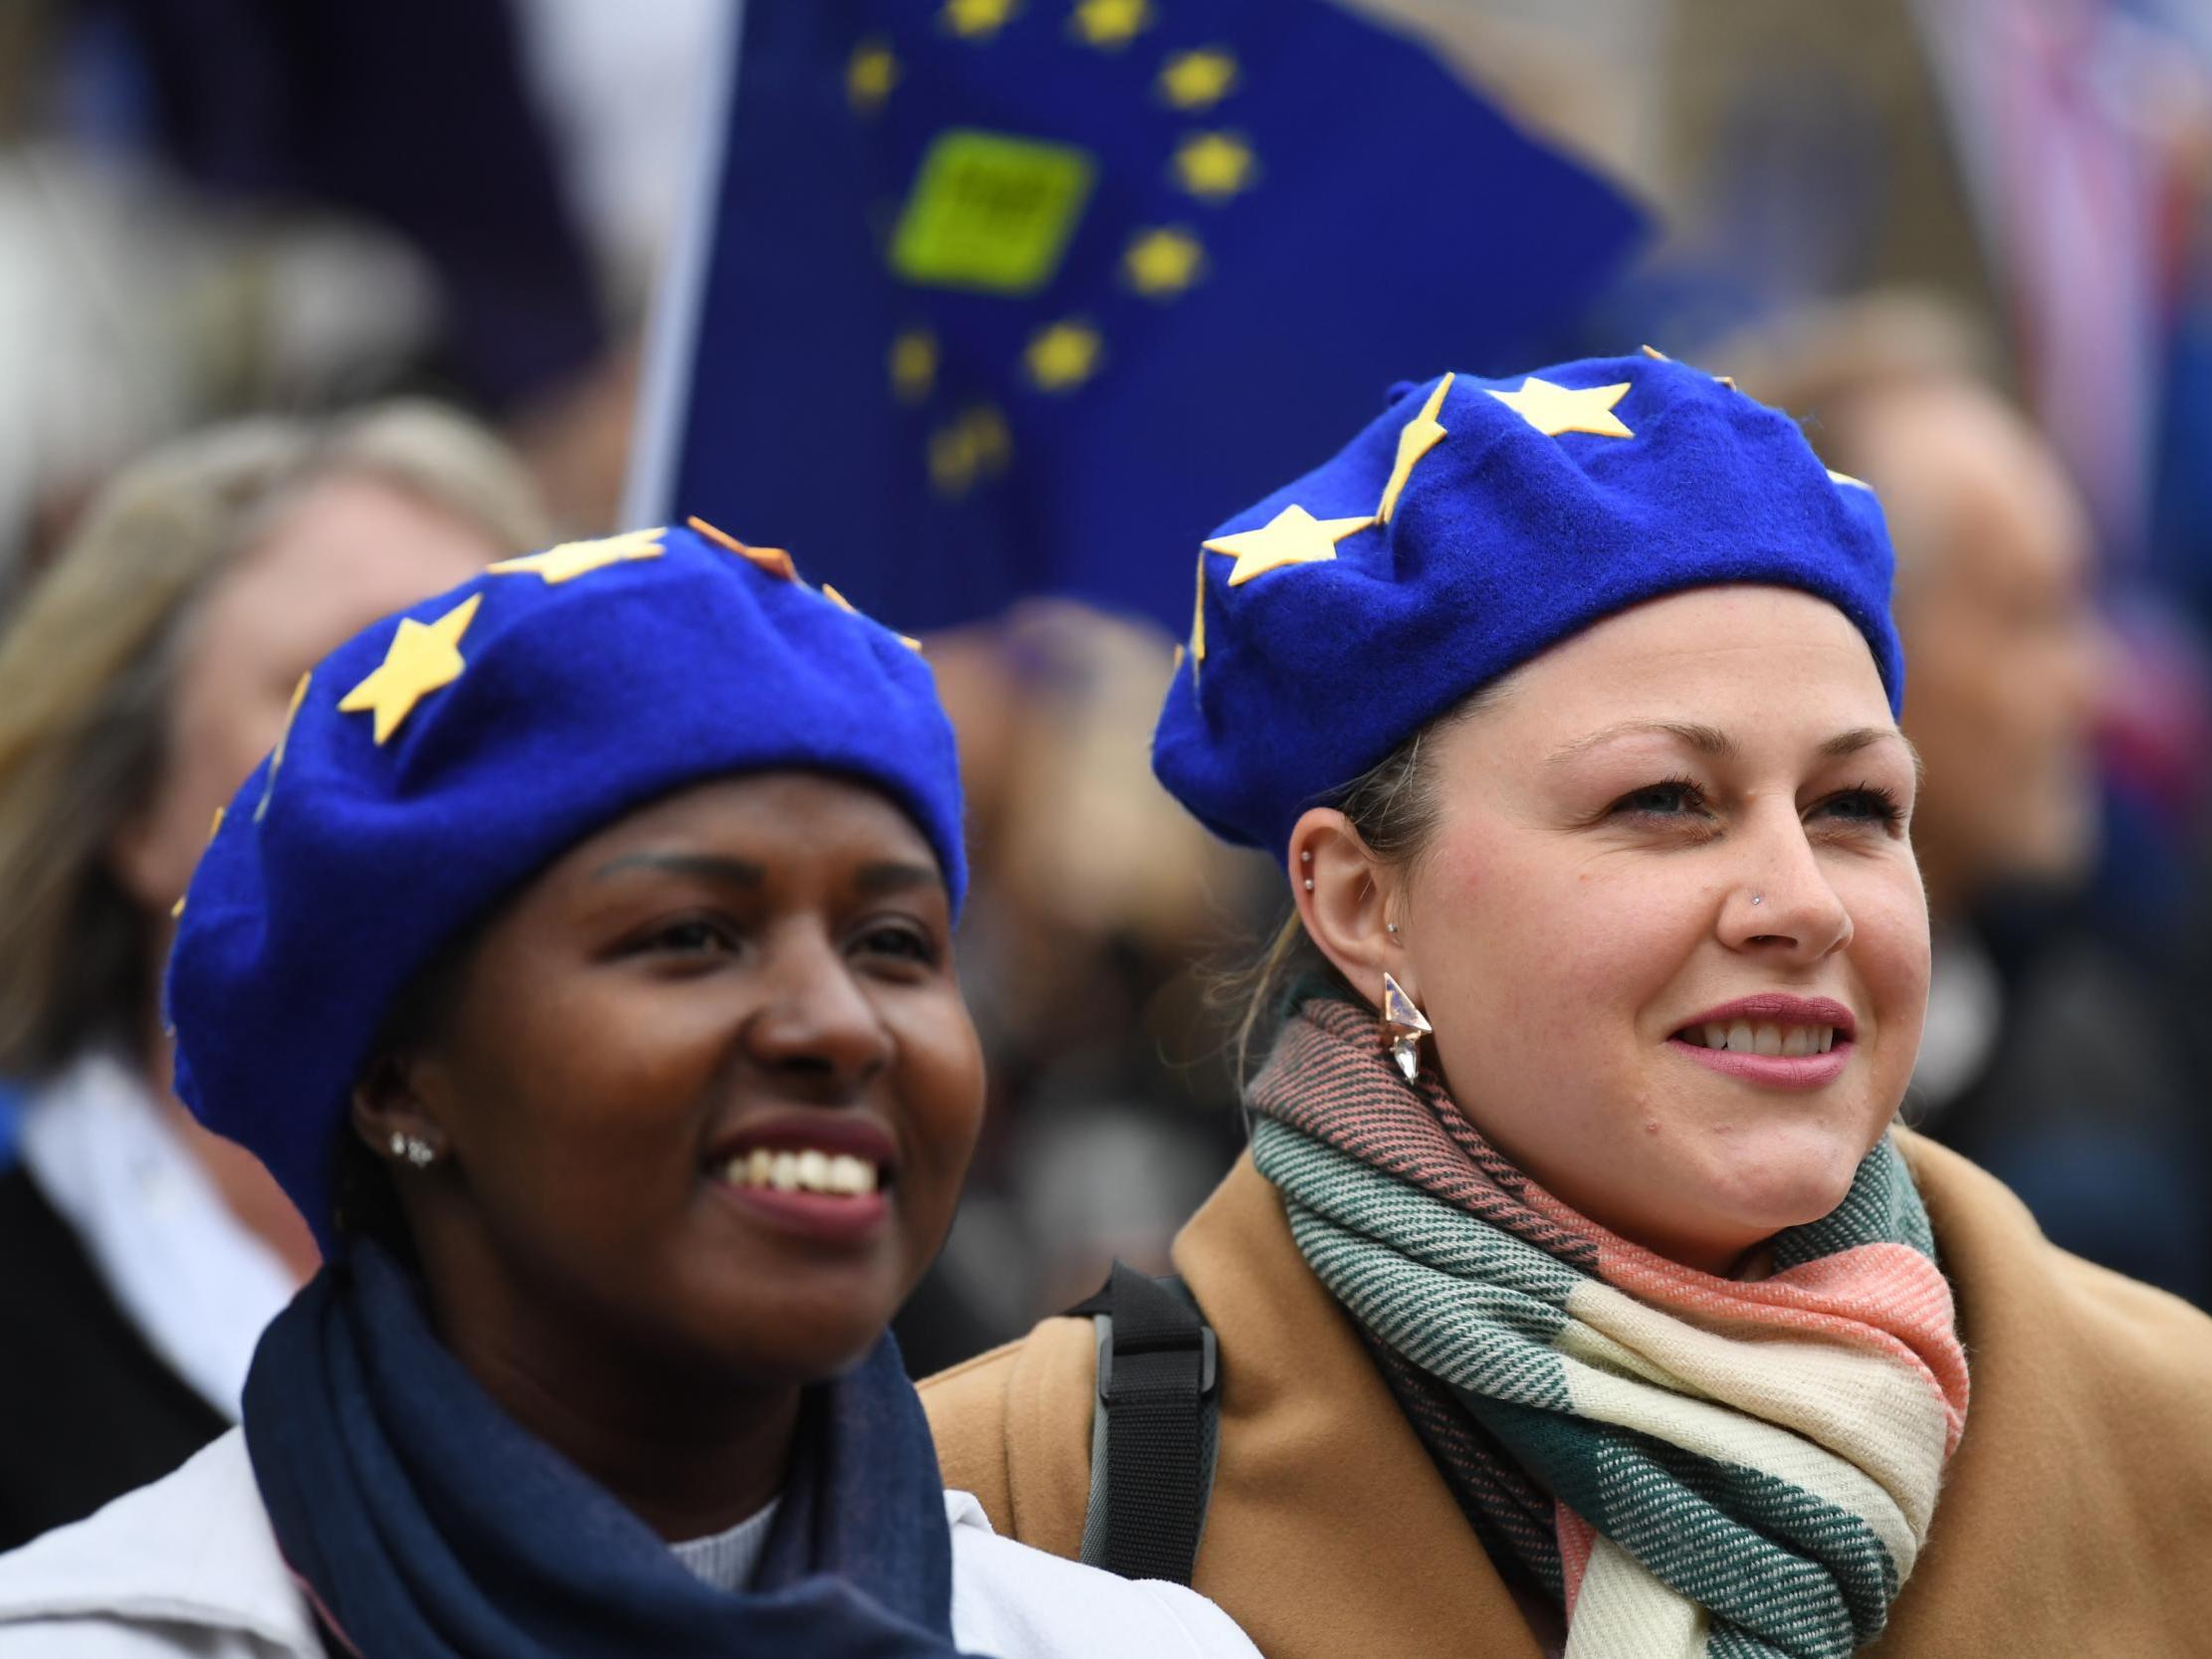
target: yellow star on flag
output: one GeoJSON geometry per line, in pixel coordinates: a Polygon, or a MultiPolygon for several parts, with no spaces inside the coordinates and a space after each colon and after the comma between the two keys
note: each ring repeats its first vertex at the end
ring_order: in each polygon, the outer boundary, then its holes
{"type": "Polygon", "coordinates": [[[1401,429],[1393,468],[1386,485],[1376,516],[1386,524],[1392,519],[1400,496],[1416,464],[1447,434],[1437,418],[1455,375],[1447,373],[1439,380],[1417,415],[1401,429]]]}
{"type": "Polygon", "coordinates": [[[1650,359],[1657,361],[1670,361],[1667,355],[1646,342],[1640,348],[1643,354],[1650,359]]]}
{"type": "Polygon", "coordinates": [[[345,695],[337,706],[340,713],[372,712],[374,743],[382,746],[425,696],[459,679],[466,665],[457,647],[482,602],[480,592],[429,624],[402,618],[380,666],[345,695]]]}
{"type": "Polygon", "coordinates": [[[498,562],[489,567],[490,573],[506,575],[538,575],[549,585],[558,584],[619,562],[661,557],[663,527],[656,526],[596,539],[561,543],[541,552],[498,562]]]}
{"type": "Polygon", "coordinates": [[[1632,387],[1626,382],[1592,388],[1569,388],[1530,375],[1514,393],[1491,390],[1488,394],[1510,407],[1542,435],[1555,437],[1567,432],[1626,438],[1635,434],[1611,412],[1632,387]]]}
{"type": "Polygon", "coordinates": [[[982,479],[1004,473],[1010,459],[1010,436],[1003,416],[994,405],[979,404],[965,410],[953,421],[931,432],[927,456],[933,487],[942,495],[955,500],[967,494],[982,479]]]}
{"type": "Polygon", "coordinates": [[[1069,30],[1087,45],[1108,50],[1119,50],[1154,21],[1150,0],[1077,0],[1069,21],[1069,30]]]}
{"type": "Polygon", "coordinates": [[[1187,192],[1208,201],[1221,201],[1249,187],[1256,170],[1256,158],[1248,143],[1234,132],[1204,131],[1187,136],[1177,148],[1171,163],[1178,183],[1187,192]]]}
{"type": "Polygon", "coordinates": [[[1058,393],[1074,389],[1096,372],[1103,345],[1099,332],[1089,324],[1074,320],[1058,320],[1034,332],[1024,349],[1024,362],[1031,381],[1041,390],[1058,393]]]}
{"type": "Polygon", "coordinates": [[[1236,82],[1238,70],[1235,58],[1224,48],[1207,48],[1173,53],[1159,74],[1157,86],[1160,97],[1173,108],[1188,111],[1209,107],[1226,96],[1236,82]]]}
{"type": "Polygon", "coordinates": [[[894,393],[902,402],[917,404],[926,400],[934,390],[939,360],[939,348],[935,335],[925,327],[902,330],[893,340],[888,357],[888,371],[894,393]]]}
{"type": "Polygon", "coordinates": [[[1142,231],[1133,238],[1123,255],[1123,273],[1126,281],[1138,294],[1155,299],[1171,298],[1187,290],[1200,278],[1206,267],[1205,247],[1193,233],[1181,227],[1162,227],[1142,231]]]}
{"type": "Polygon", "coordinates": [[[796,582],[797,576],[794,561],[787,550],[777,547],[755,546],[744,542],[693,515],[686,519],[688,527],[777,579],[796,582]]]}
{"type": "Polygon", "coordinates": [[[940,19],[944,27],[962,38],[977,39],[995,34],[1005,25],[1015,9],[1015,0],[946,0],[940,19]]]}
{"type": "Polygon", "coordinates": [[[1377,522],[1373,516],[1316,519],[1302,506],[1289,505],[1264,526],[1212,539],[1201,544],[1206,550],[1232,556],[1237,560],[1226,584],[1233,587],[1282,566],[1335,560],[1337,541],[1377,522]]]}
{"type": "Polygon", "coordinates": [[[900,79],[901,66],[887,43],[882,37],[870,37],[857,44],[848,62],[846,80],[848,102],[857,113],[873,113],[881,108],[900,79]]]}
{"type": "Polygon", "coordinates": [[[1840,486],[1852,487],[1872,492],[1872,487],[1863,480],[1834,470],[1829,468],[1826,475],[1832,482],[1840,486]]]}
{"type": "Polygon", "coordinates": [[[279,770],[283,764],[291,730],[307,695],[313,677],[311,671],[302,675],[289,704],[283,726],[273,751],[264,789],[255,811],[255,822],[265,819],[273,795],[279,770]]]}

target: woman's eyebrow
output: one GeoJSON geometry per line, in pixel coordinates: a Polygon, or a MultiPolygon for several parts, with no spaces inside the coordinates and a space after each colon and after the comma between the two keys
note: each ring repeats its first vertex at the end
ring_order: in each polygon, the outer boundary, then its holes
{"type": "Polygon", "coordinates": [[[934,867],[906,862],[886,861],[866,865],[856,873],[853,886],[856,892],[865,897],[881,897],[921,887],[943,887],[943,879],[934,867]]]}
{"type": "Polygon", "coordinates": [[[603,880],[633,869],[647,869],[684,875],[725,885],[759,889],[767,882],[764,866],[747,861],[712,855],[640,852],[615,858],[592,873],[592,881],[603,880]]]}
{"type": "Polygon", "coordinates": [[[1735,741],[1717,727],[1695,723],[1656,721],[1630,721],[1607,726],[1562,745],[1547,758],[1546,765],[1558,765],[1572,760],[1594,748],[1625,736],[1654,734],[1672,737],[1701,753],[1721,758],[1732,757],[1738,751],[1735,741]]]}
{"type": "Polygon", "coordinates": [[[1914,767],[1916,782],[1924,782],[1925,767],[1918,750],[1900,728],[1868,726],[1841,732],[1823,742],[1820,751],[1824,757],[1847,757],[1884,739],[1892,739],[1902,744],[1914,767]]]}

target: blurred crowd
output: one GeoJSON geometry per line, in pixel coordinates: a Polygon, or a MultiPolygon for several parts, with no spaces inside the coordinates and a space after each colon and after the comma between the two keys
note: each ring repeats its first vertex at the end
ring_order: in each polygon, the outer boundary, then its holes
{"type": "MultiPolygon", "coordinates": [[[[0,11],[0,1315],[17,1338],[0,1375],[0,1422],[105,1423],[115,1473],[149,1478],[232,1419],[253,1337],[314,1266],[306,1229],[251,1158],[198,1131],[170,1095],[156,989],[169,921],[215,808],[277,736],[304,668],[357,628],[511,550],[615,527],[652,285],[679,225],[717,0],[397,0],[372,8],[182,0],[18,0],[0,11]]],[[[1530,124],[1651,201],[1661,234],[1584,325],[1593,350],[1652,342],[1799,415],[1826,464],[1878,491],[1899,551],[1897,614],[1910,668],[1904,723],[1928,769],[1914,831],[1936,930],[1934,992],[1908,1114],[2004,1178],[2065,1247],[2212,1306],[2212,16],[2179,0],[1870,0],[1847,8],[1757,0],[1356,0],[1417,34],[1530,124]]],[[[1174,643],[1149,626],[1046,597],[927,642],[962,741],[977,882],[960,949],[989,1057],[992,1110],[967,1201],[943,1259],[898,1328],[918,1374],[973,1353],[1093,1290],[1114,1256],[1148,1269],[1243,1141],[1221,987],[1277,919],[1279,871],[1216,844],[1152,782],[1146,745],[1174,643]]],[[[0,1548],[61,1517],[14,1511],[21,1437],[0,1437],[0,1548]]]]}

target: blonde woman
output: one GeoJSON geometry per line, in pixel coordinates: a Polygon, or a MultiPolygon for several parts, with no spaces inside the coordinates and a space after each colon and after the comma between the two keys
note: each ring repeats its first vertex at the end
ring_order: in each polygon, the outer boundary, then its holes
{"type": "Polygon", "coordinates": [[[2212,1321],[2176,1300],[2062,1254],[1996,1180],[1892,1125],[1918,1050],[1928,986],[1928,910],[1909,835],[1919,769],[1896,724],[1905,671],[1888,608],[1891,549],[1872,491],[1823,467],[1789,418],[1686,366],[1651,356],[1574,362],[1499,381],[1452,374],[1410,388],[1340,455],[1228,522],[1202,553],[1199,626],[1160,720],[1154,765],[1169,789],[1217,833],[1279,858],[1294,909],[1255,1010],[1272,1043],[1247,1093],[1253,1148],[1181,1235],[1174,1257],[1212,1337],[1178,1344],[1173,1313],[1115,1284],[1113,1331],[1065,1319],[924,1387],[947,1475],[1025,1542],[1091,1559],[1126,1543],[1153,1573],[1185,1571],[1275,1659],[1361,1653],[1589,1659],[1953,1659],[2202,1652],[2212,1606],[2212,1321]],[[1127,1436],[1150,1437],[1142,1484],[1122,1480],[1127,1436]],[[1180,1452],[1155,1426],[1182,1408],[1180,1452]],[[1124,1354],[1125,1311],[1148,1340],[1124,1354]]]}
{"type": "Polygon", "coordinates": [[[542,517],[525,476],[497,442],[463,419],[427,404],[391,404],[327,424],[265,418],[205,431],[152,454],[112,481],[65,551],[22,600],[0,645],[0,1072],[26,1089],[18,1165],[0,1178],[0,1324],[14,1357],[0,1372],[0,1549],[87,1514],[117,1494],[165,1473],[235,1421],[252,1346],[318,1259],[307,1229],[256,1160],[197,1128],[172,1096],[156,986],[176,905],[218,807],[276,738],[304,669],[371,619],[477,571],[507,548],[543,540],[542,517]]]}

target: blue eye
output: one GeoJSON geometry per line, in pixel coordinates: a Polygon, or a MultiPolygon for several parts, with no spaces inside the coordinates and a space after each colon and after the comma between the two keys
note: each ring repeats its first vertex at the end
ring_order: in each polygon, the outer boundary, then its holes
{"type": "Polygon", "coordinates": [[[1821,803],[1819,810],[1834,817],[1890,827],[1898,825],[1904,817],[1902,807],[1888,790],[1876,785],[1862,785],[1830,797],[1821,803]]]}
{"type": "Polygon", "coordinates": [[[1608,809],[1610,814],[1632,814],[1655,817],[1679,817],[1705,814],[1708,805],[1705,793],[1693,780],[1677,778],[1647,786],[1622,797],[1608,809]]]}

